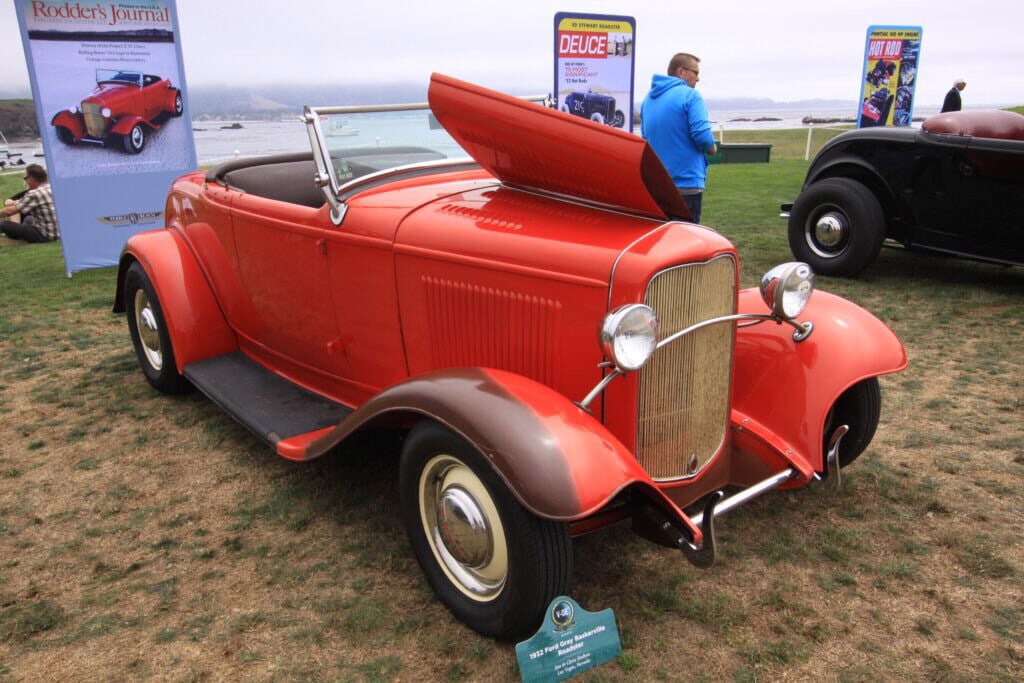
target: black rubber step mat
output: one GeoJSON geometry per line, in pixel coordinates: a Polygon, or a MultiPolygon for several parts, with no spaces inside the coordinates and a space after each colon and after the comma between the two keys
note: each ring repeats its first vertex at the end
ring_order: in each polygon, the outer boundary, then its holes
{"type": "Polygon", "coordinates": [[[351,412],[350,408],[302,388],[264,368],[240,351],[231,353],[187,365],[183,374],[201,391],[240,423],[273,446],[282,440],[312,431],[335,425],[351,412]]]}

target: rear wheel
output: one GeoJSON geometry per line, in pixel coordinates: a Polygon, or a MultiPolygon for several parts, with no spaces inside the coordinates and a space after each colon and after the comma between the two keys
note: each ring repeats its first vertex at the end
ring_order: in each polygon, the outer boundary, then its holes
{"type": "Polygon", "coordinates": [[[404,523],[416,556],[428,580],[444,604],[469,627],[485,635],[508,640],[522,635],[537,627],[549,602],[566,590],[573,562],[568,525],[541,519],[522,507],[484,458],[467,442],[436,423],[426,422],[417,426],[408,437],[401,456],[400,489],[404,523]]]}
{"type": "Polygon", "coordinates": [[[136,262],[129,267],[125,278],[123,295],[127,311],[129,332],[142,370],[147,379],[154,387],[163,392],[173,394],[183,393],[192,386],[177,371],[175,358],[162,308],[149,278],[140,264],[136,262]]]}
{"type": "Polygon", "coordinates": [[[174,107],[173,112],[173,116],[178,117],[182,116],[183,110],[183,100],[182,95],[180,90],[175,90],[174,107]]]}
{"type": "Polygon", "coordinates": [[[590,117],[590,121],[591,120],[599,124],[604,125],[605,119],[602,114],[598,112],[594,112],[590,117]]]}
{"type": "Polygon", "coordinates": [[[873,377],[862,381],[847,389],[837,400],[826,418],[823,445],[826,450],[832,433],[836,428],[844,424],[849,426],[849,431],[840,442],[839,455],[840,468],[844,468],[855,460],[867,448],[875,433],[880,417],[881,398],[878,379],[873,377]]]}
{"type": "Polygon", "coordinates": [[[829,178],[812,183],[798,197],[791,210],[788,226],[788,236],[792,252],[796,258],[809,264],[815,272],[827,275],[852,276],[859,274],[876,258],[885,236],[885,218],[880,204],[871,191],[861,183],[845,178],[829,178]]]}

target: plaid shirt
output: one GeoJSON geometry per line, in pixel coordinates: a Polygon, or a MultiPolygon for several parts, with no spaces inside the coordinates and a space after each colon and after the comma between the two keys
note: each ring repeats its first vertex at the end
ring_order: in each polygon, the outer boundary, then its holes
{"type": "Polygon", "coordinates": [[[49,183],[45,183],[33,190],[27,191],[23,197],[17,201],[16,206],[23,219],[31,217],[31,221],[27,222],[37,229],[44,237],[51,241],[59,239],[59,234],[51,187],[49,183]]]}

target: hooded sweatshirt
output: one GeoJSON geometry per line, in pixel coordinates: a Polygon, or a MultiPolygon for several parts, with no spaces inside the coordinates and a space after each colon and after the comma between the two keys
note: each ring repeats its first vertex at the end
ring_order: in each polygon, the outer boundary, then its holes
{"type": "Polygon", "coordinates": [[[680,78],[657,74],[653,76],[651,88],[642,105],[642,135],[652,147],[668,171],[678,188],[704,188],[708,163],[703,154],[715,144],[705,104],[700,94],[680,78]]]}

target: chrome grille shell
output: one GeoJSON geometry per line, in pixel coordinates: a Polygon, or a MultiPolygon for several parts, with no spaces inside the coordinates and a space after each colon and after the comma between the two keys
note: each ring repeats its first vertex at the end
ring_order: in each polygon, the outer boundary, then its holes
{"type": "MultiPolygon", "coordinates": [[[[735,323],[722,323],[698,330],[659,349],[639,372],[636,453],[638,461],[655,481],[665,482],[690,478],[699,473],[721,449],[727,434],[735,323]]],[[[655,310],[660,324],[659,339],[663,339],[684,328],[707,319],[734,314],[736,307],[736,261],[732,255],[725,254],[704,262],[680,265],[659,272],[649,281],[643,302],[655,310]]]]}
{"type": "Polygon", "coordinates": [[[85,101],[81,103],[81,109],[87,131],[90,136],[96,138],[102,138],[107,133],[107,122],[105,118],[102,114],[102,107],[99,103],[85,101]]]}

